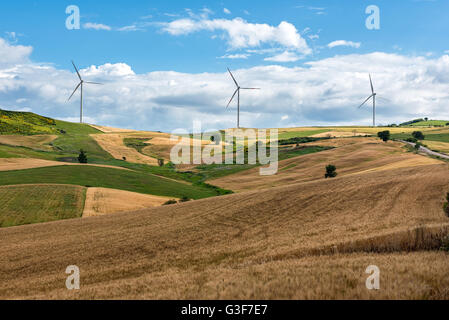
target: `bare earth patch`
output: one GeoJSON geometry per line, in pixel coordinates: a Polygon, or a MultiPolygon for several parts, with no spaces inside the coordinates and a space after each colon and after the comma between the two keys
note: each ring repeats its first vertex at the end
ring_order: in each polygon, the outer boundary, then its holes
{"type": "Polygon", "coordinates": [[[83,215],[84,218],[88,217],[105,215],[128,211],[133,211],[147,208],[160,206],[172,198],[163,197],[159,196],[147,195],[131,192],[113,189],[101,188],[88,188],[86,196],[86,200],[83,215]]]}
{"type": "Polygon", "coordinates": [[[94,125],[89,125],[92,127],[102,132],[107,133],[122,133],[131,132],[135,132],[135,130],[131,130],[127,129],[116,128],[104,126],[94,125]]]}

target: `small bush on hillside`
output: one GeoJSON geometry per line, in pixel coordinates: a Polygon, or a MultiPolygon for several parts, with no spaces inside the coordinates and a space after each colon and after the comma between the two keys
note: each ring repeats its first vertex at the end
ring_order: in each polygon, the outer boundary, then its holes
{"type": "Polygon", "coordinates": [[[378,134],[377,134],[379,138],[385,142],[388,142],[386,141],[390,140],[390,131],[386,130],[387,131],[378,132],[378,134]]]}
{"type": "Polygon", "coordinates": [[[414,131],[412,134],[413,137],[418,140],[424,140],[425,138],[425,137],[421,131],[414,131]]]}
{"type": "Polygon", "coordinates": [[[447,238],[444,238],[441,245],[440,250],[444,251],[449,252],[449,235],[447,236],[445,237],[447,238]]]}
{"type": "Polygon", "coordinates": [[[177,204],[177,201],[172,199],[173,200],[169,200],[162,205],[168,205],[177,204]]]}
{"type": "Polygon", "coordinates": [[[329,164],[331,165],[326,166],[326,171],[325,178],[333,178],[337,176],[336,167],[336,166],[329,164]]]}
{"type": "Polygon", "coordinates": [[[88,163],[88,160],[85,152],[81,149],[78,158],[79,163],[85,164],[88,163]]]}
{"type": "Polygon", "coordinates": [[[447,217],[449,217],[449,193],[447,193],[446,198],[446,202],[444,204],[443,209],[447,217]]]}
{"type": "Polygon", "coordinates": [[[410,138],[412,137],[408,138],[405,140],[405,141],[413,143],[417,143],[419,141],[415,138],[410,138]]]}
{"type": "Polygon", "coordinates": [[[187,202],[191,200],[191,199],[185,196],[183,197],[179,200],[180,203],[185,202],[187,202]]]}
{"type": "Polygon", "coordinates": [[[414,147],[415,150],[418,151],[419,151],[422,145],[418,142],[417,142],[414,147]]]}
{"type": "Polygon", "coordinates": [[[163,167],[165,162],[164,163],[164,159],[158,159],[158,163],[159,167],[163,167]]]}

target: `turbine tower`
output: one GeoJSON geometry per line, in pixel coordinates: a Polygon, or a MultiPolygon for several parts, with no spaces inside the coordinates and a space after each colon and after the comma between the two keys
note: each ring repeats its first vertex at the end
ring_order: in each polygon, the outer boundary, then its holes
{"type": "Polygon", "coordinates": [[[236,89],[236,90],[232,96],[226,108],[228,108],[230,104],[233,100],[236,94],[237,94],[237,129],[241,128],[240,127],[240,90],[260,90],[260,88],[242,88],[237,82],[229,68],[228,67],[228,71],[234,82],[237,88],[236,89]]]}
{"type": "Polygon", "coordinates": [[[72,61],[73,66],[77,74],[80,81],[80,82],[76,87],[72,94],[71,95],[68,100],[69,101],[78,89],[79,87],[80,89],[80,95],[81,93],[80,102],[80,122],[82,125],[83,121],[83,84],[85,83],[90,84],[103,85],[100,83],[84,81],[81,76],[74,62],[72,61]]]}
{"type": "Polygon", "coordinates": [[[376,97],[377,93],[375,93],[371,77],[371,75],[369,75],[370,82],[372,94],[357,108],[360,108],[367,102],[372,98],[373,100],[373,127],[377,126],[376,125],[376,97]]]}

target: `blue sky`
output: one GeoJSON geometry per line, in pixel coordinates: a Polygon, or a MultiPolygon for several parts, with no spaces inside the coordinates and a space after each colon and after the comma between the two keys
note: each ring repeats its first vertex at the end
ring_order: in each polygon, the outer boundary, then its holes
{"type": "Polygon", "coordinates": [[[76,83],[69,60],[74,59],[86,76],[106,83],[105,88],[93,88],[86,95],[86,116],[92,121],[115,126],[168,130],[183,126],[181,112],[201,119],[209,126],[227,127],[233,125],[234,115],[223,109],[233,91],[225,72],[228,65],[244,81],[264,87],[259,96],[251,93],[244,98],[243,124],[250,126],[282,126],[369,123],[369,112],[361,112],[348,119],[354,112],[351,107],[365,97],[367,72],[371,72],[380,90],[386,91],[389,103],[379,107],[379,120],[387,123],[405,120],[413,116],[449,117],[444,108],[447,102],[445,92],[448,45],[447,41],[449,1],[437,0],[395,0],[373,1],[330,0],[276,1],[157,1],[39,1],[24,0],[0,3],[0,38],[3,42],[3,50],[11,56],[10,61],[3,61],[4,78],[0,78],[0,107],[30,110],[69,120],[76,117],[76,101],[67,104],[64,100],[76,83]],[[81,30],[67,30],[65,26],[67,5],[77,5],[81,13],[81,30]],[[380,8],[380,30],[369,30],[365,27],[366,9],[371,4],[380,8]],[[406,88],[414,75],[415,97],[405,103],[400,88],[406,88]],[[50,82],[39,87],[31,85],[37,73],[50,82]],[[140,116],[138,120],[122,113],[133,108],[140,116]],[[340,77],[348,69],[351,65],[360,65],[359,69],[340,77]],[[386,79],[400,85],[394,93],[386,79]],[[132,91],[138,84],[140,100],[132,91]],[[13,65],[24,69],[18,70],[10,71],[13,65]],[[303,77],[295,83],[291,76],[303,77]],[[429,86],[436,78],[438,86],[429,86]],[[427,78],[419,72],[424,67],[427,78]],[[346,77],[354,79],[349,86],[346,77]],[[193,97],[193,92],[205,98],[193,97]],[[127,93],[116,97],[118,91],[127,93]],[[279,80],[274,84],[270,82],[275,78],[279,80]],[[344,90],[350,91],[342,98],[344,90]]]}

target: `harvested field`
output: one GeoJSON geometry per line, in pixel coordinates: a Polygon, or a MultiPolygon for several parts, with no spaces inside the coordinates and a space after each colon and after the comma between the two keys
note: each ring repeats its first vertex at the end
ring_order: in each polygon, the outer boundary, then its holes
{"type": "Polygon", "coordinates": [[[288,168],[285,170],[279,170],[278,175],[268,176],[260,176],[259,172],[259,168],[252,169],[218,179],[210,180],[212,184],[228,189],[239,192],[247,190],[260,189],[319,179],[324,179],[325,166],[329,164],[334,164],[337,168],[337,172],[339,176],[361,173],[366,171],[387,170],[394,168],[425,165],[441,163],[440,161],[428,157],[406,152],[402,143],[391,141],[387,143],[382,142],[378,139],[372,138],[344,138],[338,139],[325,140],[306,144],[307,145],[338,146],[334,149],[285,160],[279,162],[279,169],[288,168]]]}
{"type": "Polygon", "coordinates": [[[86,200],[83,213],[84,218],[118,213],[120,212],[133,211],[146,208],[148,208],[160,206],[172,198],[149,195],[114,189],[100,188],[88,188],[86,196],[86,200]]]}
{"type": "Polygon", "coordinates": [[[137,132],[134,130],[130,130],[126,129],[116,128],[104,126],[94,125],[89,125],[92,127],[104,133],[120,133],[137,132]]]}
{"type": "Polygon", "coordinates": [[[346,132],[334,131],[331,131],[327,132],[314,135],[310,136],[312,137],[319,138],[329,137],[336,138],[349,137],[358,136],[362,136],[371,135],[368,133],[360,132],[354,131],[356,132],[346,132]]]}
{"type": "MultiPolygon", "coordinates": [[[[71,163],[55,161],[46,160],[29,158],[0,158],[0,171],[9,171],[29,169],[45,167],[62,166],[80,166],[80,163],[71,163]]],[[[130,170],[125,168],[113,166],[106,165],[88,164],[82,164],[82,166],[89,166],[111,168],[123,170],[130,170]]]]}
{"type": "Polygon", "coordinates": [[[445,194],[449,187],[449,172],[446,163],[341,176],[334,179],[304,182],[263,190],[258,190],[133,212],[0,230],[0,298],[98,299],[103,298],[203,299],[295,299],[300,298],[355,299],[360,298],[449,299],[449,280],[447,276],[447,253],[414,250],[437,249],[449,222],[442,209],[445,194]],[[76,264],[81,270],[81,290],[72,293],[65,288],[66,266],[76,264]],[[365,289],[366,267],[373,264],[381,269],[381,291],[371,292],[365,289]]]}
{"type": "Polygon", "coordinates": [[[59,136],[55,135],[35,135],[31,136],[11,135],[0,135],[0,144],[3,144],[13,146],[18,146],[25,147],[37,150],[50,151],[54,149],[48,144],[55,140],[59,136]]]}
{"type": "Polygon", "coordinates": [[[115,158],[121,160],[125,157],[127,162],[141,163],[151,165],[158,165],[157,159],[143,154],[132,148],[125,146],[123,139],[127,136],[122,134],[92,134],[91,136],[101,147],[115,158]]]}

